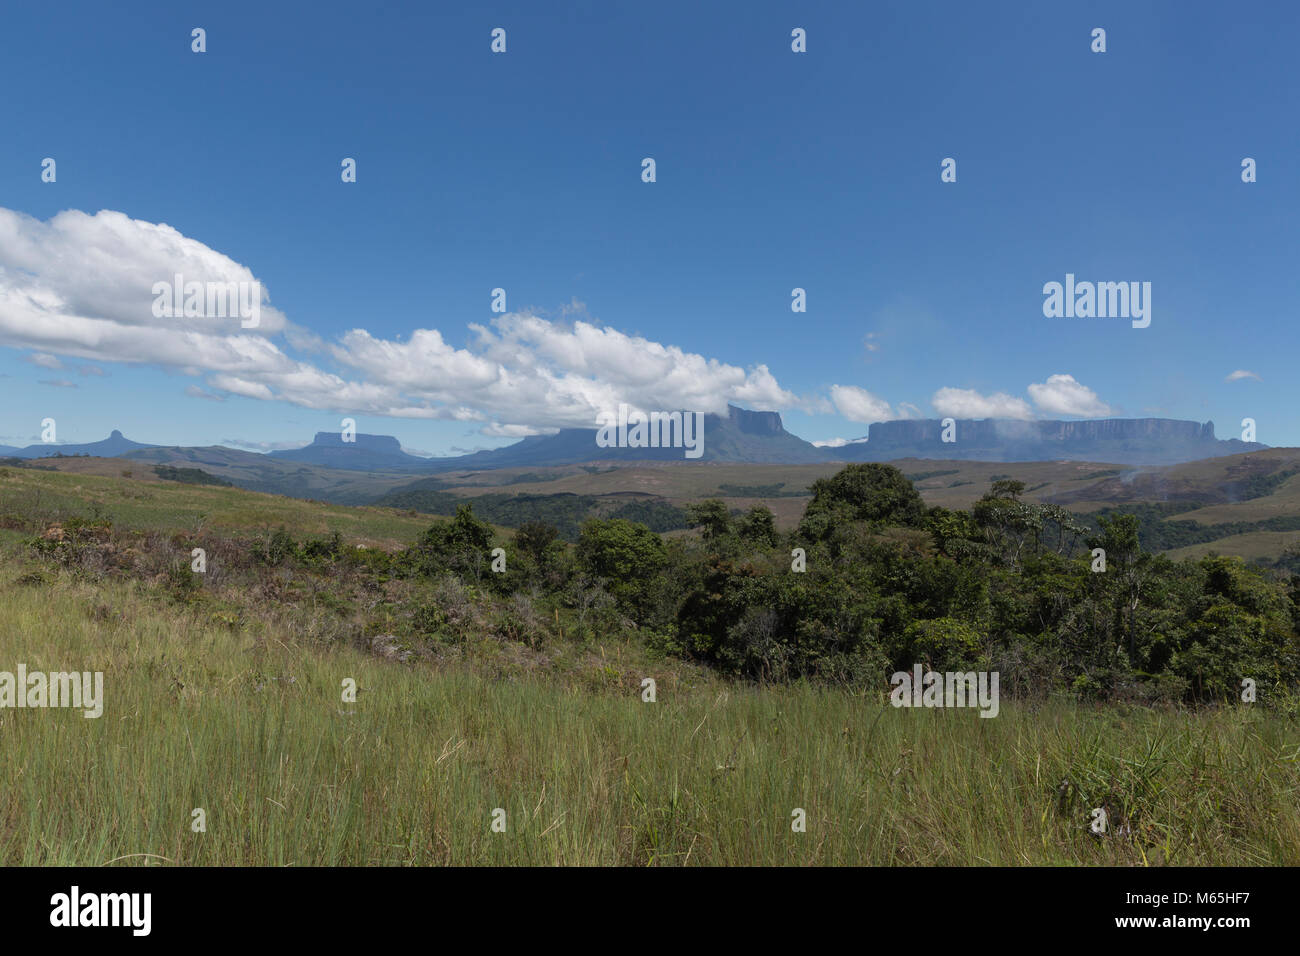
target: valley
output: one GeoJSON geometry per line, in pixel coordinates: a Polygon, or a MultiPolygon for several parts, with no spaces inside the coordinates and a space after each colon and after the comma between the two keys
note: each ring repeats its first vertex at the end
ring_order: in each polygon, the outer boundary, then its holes
{"type": "MultiPolygon", "coordinates": [[[[577,523],[587,516],[605,516],[630,503],[677,511],[706,498],[720,498],[730,509],[744,511],[760,504],[772,510],[778,529],[793,529],[806,506],[811,482],[835,473],[844,463],[773,464],[670,460],[451,470],[424,478],[405,473],[330,468],[219,447],[207,448],[142,448],[118,458],[69,457],[14,461],[32,468],[52,468],[63,474],[126,478],[146,484],[162,481],[153,469],[160,466],[195,469],[244,489],[270,495],[411,514],[452,514],[459,499],[489,502],[503,514],[553,516],[561,513],[577,523]]],[[[1136,467],[1104,462],[989,462],[909,458],[890,462],[910,478],[928,505],[967,509],[1000,478],[1025,482],[1025,500],[1061,505],[1082,516],[1145,508],[1147,517],[1206,538],[1183,543],[1174,535],[1165,550],[1180,558],[1215,552],[1273,564],[1300,544],[1300,449],[1279,448],[1164,466],[1136,467]]],[[[664,511],[661,531],[680,533],[664,511]]],[[[267,504],[268,516],[280,508],[291,514],[296,506],[267,504]]]]}

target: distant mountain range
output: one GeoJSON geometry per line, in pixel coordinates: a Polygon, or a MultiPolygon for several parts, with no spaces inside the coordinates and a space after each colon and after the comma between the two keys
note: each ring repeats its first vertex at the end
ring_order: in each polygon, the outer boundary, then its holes
{"type": "MultiPolygon", "coordinates": [[[[1171,464],[1264,449],[1267,445],[1215,438],[1213,424],[1152,418],[1073,421],[955,420],[951,442],[944,442],[941,419],[900,420],[870,425],[867,438],[838,447],[818,447],[786,431],[779,413],[747,411],[730,405],[727,416],[705,415],[703,461],[796,464],[835,461],[884,461],[909,458],[1011,462],[1067,459],[1138,465],[1171,464]]],[[[506,447],[457,457],[424,459],[403,452],[395,438],[359,434],[355,443],[343,443],[336,432],[319,432],[313,444],[297,450],[270,453],[275,457],[333,468],[428,473],[443,471],[566,465],[597,461],[684,460],[681,448],[602,448],[596,444],[597,429],[568,428],[550,436],[529,437],[506,447]]]]}
{"type": "Polygon", "coordinates": [[[49,457],[57,454],[68,455],[88,455],[98,457],[120,457],[134,450],[158,447],[126,439],[119,430],[113,430],[108,438],[95,442],[76,444],[39,443],[20,448],[14,446],[0,445],[0,457],[31,458],[49,457]]]}
{"type": "Polygon", "coordinates": [[[1168,419],[1146,418],[1074,421],[956,420],[952,442],[944,442],[942,422],[935,419],[889,421],[870,425],[867,440],[838,448],[841,458],[854,461],[884,461],[910,457],[1011,462],[1067,459],[1138,465],[1171,464],[1261,450],[1269,446],[1235,439],[1216,439],[1213,422],[1200,423],[1168,419]]]}
{"type": "MultiPolygon", "coordinates": [[[[549,436],[531,436],[506,447],[454,457],[423,459],[402,452],[396,438],[357,434],[355,442],[343,443],[337,432],[318,432],[312,445],[291,451],[271,452],[274,457],[328,467],[358,470],[418,471],[424,473],[517,467],[566,465],[598,461],[685,461],[683,448],[603,448],[596,445],[597,429],[568,428],[549,436]]],[[[819,448],[785,431],[779,413],[749,411],[729,405],[728,416],[704,415],[703,456],[694,460],[765,463],[812,463],[838,460],[831,450],[819,448]]]]}
{"type": "MultiPolygon", "coordinates": [[[[818,447],[786,431],[779,413],[750,411],[729,405],[727,416],[705,415],[703,456],[695,461],[782,464],[798,464],[843,461],[883,461],[912,458],[1006,462],[1068,460],[1137,465],[1163,465],[1262,450],[1266,444],[1214,437],[1214,424],[1154,418],[1071,421],[956,420],[952,441],[943,441],[944,427],[938,419],[900,420],[871,425],[866,439],[836,447],[818,447]]],[[[687,461],[682,448],[613,448],[597,446],[597,429],[568,428],[549,436],[533,436],[506,447],[454,457],[424,458],[403,451],[396,437],[358,434],[354,442],[344,442],[338,432],[318,432],[310,445],[261,455],[224,449],[170,449],[129,440],[116,430],[105,440],[83,444],[36,444],[21,448],[0,445],[0,457],[37,458],[58,454],[174,460],[179,454],[198,463],[197,451],[231,465],[230,455],[290,468],[295,464],[342,471],[426,475],[440,472],[580,464],[590,462],[687,461]]]]}

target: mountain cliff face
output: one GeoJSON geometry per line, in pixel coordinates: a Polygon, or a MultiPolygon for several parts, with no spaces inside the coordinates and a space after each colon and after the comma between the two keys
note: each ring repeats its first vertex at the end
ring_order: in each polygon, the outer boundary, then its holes
{"type": "Polygon", "coordinates": [[[1265,444],[1215,439],[1213,423],[1148,418],[1075,421],[956,420],[954,442],[942,442],[942,420],[926,419],[885,422],[870,425],[867,442],[838,449],[846,459],[858,461],[884,461],[904,457],[1000,461],[1021,461],[1065,459],[1133,464],[1168,464],[1264,449],[1265,444]]]}
{"type": "Polygon", "coordinates": [[[789,463],[809,463],[836,460],[833,454],[785,431],[779,413],[749,411],[729,405],[727,416],[704,415],[703,455],[697,459],[686,459],[682,448],[603,448],[596,445],[597,429],[564,428],[555,435],[529,437],[511,446],[455,458],[428,460],[429,471],[575,464],[593,461],[711,461],[789,463]]]}
{"type": "Polygon", "coordinates": [[[428,470],[428,460],[405,453],[396,437],[356,433],[354,442],[344,442],[340,431],[325,432],[317,432],[312,443],[302,448],[270,452],[268,456],[279,459],[348,470],[415,472],[428,470]]]}
{"type": "Polygon", "coordinates": [[[779,412],[751,411],[728,405],[728,422],[742,433],[760,436],[778,436],[786,434],[779,412]]]}
{"type": "Polygon", "coordinates": [[[395,437],[382,435],[356,434],[354,442],[344,442],[341,433],[336,431],[326,432],[322,431],[315,434],[312,445],[318,447],[345,448],[367,451],[379,454],[400,455],[406,454],[395,437]]]}

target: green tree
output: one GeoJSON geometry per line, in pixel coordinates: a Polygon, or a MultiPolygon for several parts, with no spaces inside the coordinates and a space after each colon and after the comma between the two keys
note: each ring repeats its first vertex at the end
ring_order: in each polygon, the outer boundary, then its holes
{"type": "Polygon", "coordinates": [[[1022,481],[1008,478],[993,480],[988,498],[1004,498],[1018,500],[1025,491],[1027,485],[1022,481]]]}
{"type": "Polygon", "coordinates": [[[812,498],[805,510],[800,530],[804,536],[816,539],[825,539],[834,526],[845,522],[860,521],[881,525],[921,526],[927,510],[920,495],[902,472],[892,466],[878,463],[850,464],[831,477],[818,479],[811,486],[812,498]]]}
{"type": "Polygon", "coordinates": [[[1105,551],[1106,572],[1101,577],[1118,604],[1121,638],[1127,646],[1130,661],[1136,660],[1136,615],[1142,599],[1143,585],[1147,579],[1151,555],[1143,551],[1139,541],[1140,525],[1138,518],[1130,513],[1098,518],[1099,534],[1089,539],[1088,546],[1092,549],[1101,548],[1105,551]]]}
{"type": "Polygon", "coordinates": [[[577,547],[577,558],[586,571],[604,580],[608,589],[626,608],[640,613],[646,610],[655,585],[655,579],[667,562],[666,548],[661,538],[645,526],[622,519],[592,519],[583,524],[577,547]]]}
{"type": "Polygon", "coordinates": [[[739,534],[742,540],[748,541],[763,547],[771,547],[777,543],[778,537],[773,514],[767,507],[760,505],[752,508],[741,520],[739,524],[739,534]]]}
{"type": "Polygon", "coordinates": [[[984,652],[984,637],[968,623],[951,617],[934,619],[915,621],[907,627],[904,637],[910,649],[911,662],[924,662],[932,669],[942,671],[953,671],[986,668],[989,662],[984,652]]]}
{"type": "Polygon", "coordinates": [[[708,542],[722,538],[731,532],[731,516],[728,508],[722,500],[714,498],[697,503],[689,504],[686,509],[686,515],[688,527],[701,529],[703,539],[708,542]]]}
{"type": "Polygon", "coordinates": [[[494,536],[492,527],[474,516],[472,504],[466,503],[458,506],[456,513],[451,521],[436,523],[424,532],[415,549],[415,560],[418,568],[425,573],[434,574],[441,570],[449,570],[467,579],[479,581],[489,562],[489,554],[494,536]]]}
{"type": "Polygon", "coordinates": [[[514,538],[514,546],[541,567],[547,564],[552,551],[552,547],[558,536],[558,528],[544,521],[528,521],[518,526],[514,538]]]}

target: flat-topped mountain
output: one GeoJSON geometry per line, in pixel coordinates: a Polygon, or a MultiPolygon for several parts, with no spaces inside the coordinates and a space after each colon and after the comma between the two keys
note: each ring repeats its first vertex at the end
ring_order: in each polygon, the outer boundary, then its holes
{"type": "MultiPolygon", "coordinates": [[[[346,443],[339,432],[317,432],[311,445],[252,457],[255,461],[308,465],[344,471],[418,475],[452,471],[576,464],[604,461],[689,461],[780,464],[806,464],[841,461],[887,461],[905,458],[1012,462],[1071,460],[1136,465],[1172,464],[1266,449],[1262,443],[1215,438],[1213,423],[1151,418],[1074,421],[956,420],[952,442],[943,441],[944,429],[940,419],[900,420],[871,424],[866,440],[836,448],[815,446],[785,430],[780,413],[728,407],[727,415],[705,415],[702,455],[688,458],[683,447],[602,447],[597,428],[565,428],[553,435],[528,437],[506,447],[453,457],[427,458],[407,453],[393,436],[358,434],[346,443]]],[[[39,458],[58,454],[115,457],[160,447],[131,440],[115,429],[106,440],[81,444],[36,444],[21,448],[0,445],[0,457],[39,458]]]]}
{"type": "Polygon", "coordinates": [[[704,415],[703,454],[697,459],[687,459],[683,447],[602,447],[598,442],[598,428],[565,428],[552,435],[527,437],[509,446],[454,457],[423,458],[403,452],[397,439],[389,436],[357,434],[355,442],[343,442],[339,432],[318,432],[311,444],[299,449],[271,452],[270,458],[349,470],[431,473],[453,470],[476,470],[528,466],[560,465],[609,460],[627,461],[686,460],[785,463],[809,463],[836,460],[837,455],[786,432],[779,413],[750,411],[729,405],[727,416],[704,415]]]}
{"type": "Polygon", "coordinates": [[[346,470],[414,472],[429,471],[429,459],[411,455],[403,451],[398,440],[391,436],[356,433],[354,441],[344,442],[340,432],[321,432],[316,433],[312,443],[302,448],[269,452],[269,457],[346,470]]]}
{"type": "Polygon", "coordinates": [[[835,460],[837,456],[827,449],[819,448],[785,430],[779,413],[751,411],[728,405],[728,416],[705,414],[703,452],[698,459],[686,459],[683,448],[664,448],[602,447],[597,443],[598,429],[566,428],[551,436],[532,436],[506,447],[458,457],[428,460],[431,471],[573,464],[592,461],[679,460],[784,463],[810,463],[835,460]]]}
{"type": "Polygon", "coordinates": [[[870,425],[867,440],[836,449],[846,461],[885,461],[907,457],[956,460],[1033,461],[1062,459],[1148,465],[1169,464],[1260,450],[1269,447],[1257,442],[1215,438],[1213,423],[1153,418],[1134,419],[1099,419],[1082,421],[955,420],[951,443],[943,441],[944,426],[940,419],[921,419],[884,422],[870,425]]]}

